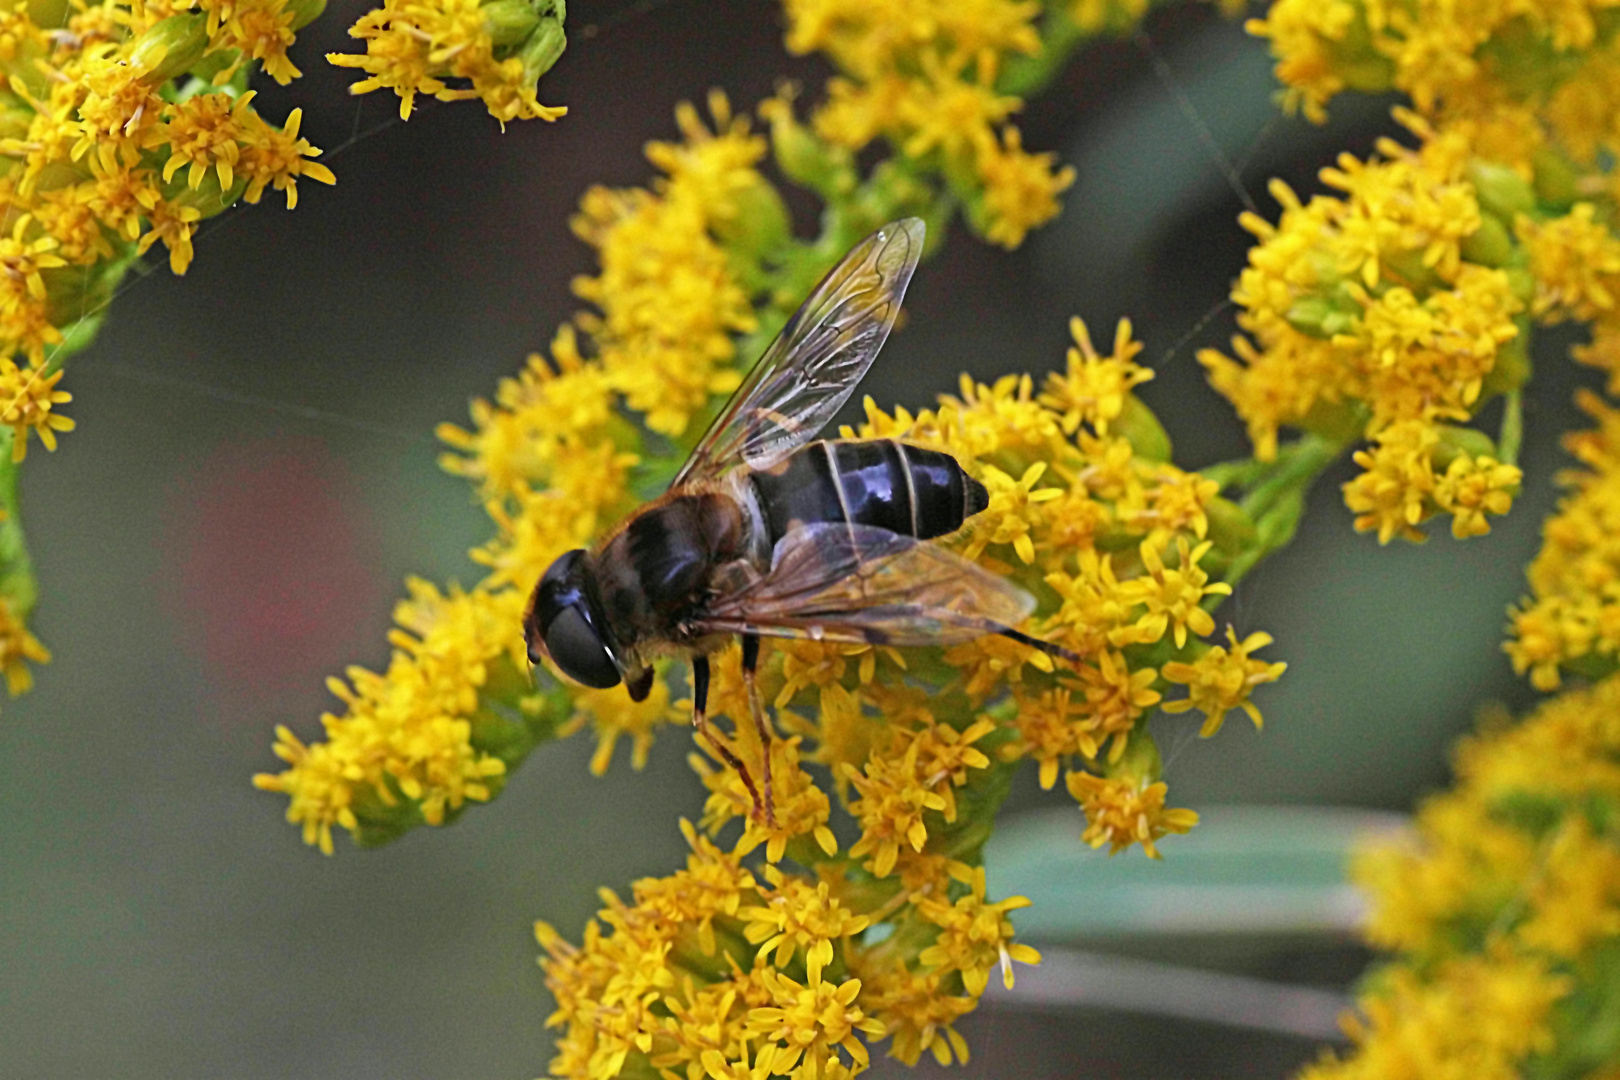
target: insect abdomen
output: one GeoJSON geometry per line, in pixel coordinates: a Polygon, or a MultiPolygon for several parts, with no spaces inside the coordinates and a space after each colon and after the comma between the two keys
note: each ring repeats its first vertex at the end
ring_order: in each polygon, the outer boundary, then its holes
{"type": "Polygon", "coordinates": [[[989,500],[984,486],[966,474],[951,455],[889,440],[817,442],[805,446],[772,469],[750,474],[772,546],[795,525],[819,522],[855,522],[926,540],[958,530],[967,518],[985,508],[989,500]]]}

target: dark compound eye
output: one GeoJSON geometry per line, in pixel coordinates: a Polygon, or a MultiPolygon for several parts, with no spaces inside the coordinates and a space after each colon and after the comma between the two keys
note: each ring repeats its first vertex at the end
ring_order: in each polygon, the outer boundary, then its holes
{"type": "Polygon", "coordinates": [[[621,676],[599,635],[587,621],[577,607],[570,606],[562,609],[544,630],[545,646],[555,664],[566,675],[587,687],[605,689],[619,684],[621,676]]]}

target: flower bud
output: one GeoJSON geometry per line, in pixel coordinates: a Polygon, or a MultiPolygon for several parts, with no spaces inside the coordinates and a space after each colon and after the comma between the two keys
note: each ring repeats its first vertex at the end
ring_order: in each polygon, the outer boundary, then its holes
{"type": "Polygon", "coordinates": [[[1517,246],[1501,219],[1493,215],[1482,215],[1480,228],[1463,240],[1460,253],[1469,263],[1495,268],[1503,267],[1517,252],[1517,246]]]}
{"type": "Polygon", "coordinates": [[[1145,723],[1139,723],[1129,734],[1123,754],[1108,764],[1104,773],[1111,779],[1127,779],[1139,785],[1155,783],[1162,779],[1162,758],[1155,741],[1149,733],[1145,723]]]}
{"type": "Polygon", "coordinates": [[[484,20],[486,29],[496,47],[501,48],[518,45],[527,39],[540,24],[540,14],[528,0],[493,0],[480,6],[479,11],[484,20]]]}
{"type": "Polygon", "coordinates": [[[327,0],[284,0],[284,10],[291,12],[293,16],[291,27],[294,31],[302,29],[321,15],[325,10],[327,0]]]}
{"type": "Polygon", "coordinates": [[[1544,148],[1535,152],[1532,158],[1535,196],[1544,206],[1566,211],[1579,197],[1577,172],[1566,157],[1554,151],[1544,148]]]}
{"type": "Polygon", "coordinates": [[[140,73],[143,82],[155,86],[186,72],[201,59],[207,47],[206,16],[201,13],[187,13],[163,19],[137,38],[129,54],[129,63],[134,70],[140,73]]]}
{"type": "Polygon", "coordinates": [[[1467,177],[1474,188],[1482,210],[1501,219],[1505,224],[1511,224],[1516,215],[1534,210],[1536,198],[1532,185],[1511,168],[1474,159],[1467,167],[1467,177]]]}
{"type": "Polygon", "coordinates": [[[559,2],[555,13],[543,14],[537,26],[517,52],[523,62],[525,80],[535,82],[555,64],[566,48],[567,42],[562,21],[561,6],[559,2]]]}
{"type": "Polygon", "coordinates": [[[1209,523],[1208,538],[1214,541],[1214,550],[1228,559],[1253,547],[1257,536],[1256,526],[1247,513],[1236,503],[1222,497],[1214,497],[1206,504],[1205,510],[1209,523]]]}
{"type": "Polygon", "coordinates": [[[1481,399],[1487,399],[1498,394],[1518,389],[1528,381],[1533,371],[1528,353],[1529,328],[1521,323],[1519,335],[1498,347],[1493,368],[1484,378],[1481,389],[1481,399]]]}
{"type": "Polygon", "coordinates": [[[784,94],[764,102],[758,111],[770,123],[773,155],[778,167],[789,180],[831,197],[847,195],[857,183],[851,154],[847,148],[831,144],[821,139],[798,121],[793,112],[790,98],[784,94]]]}
{"type": "Polygon", "coordinates": [[[1355,332],[1361,316],[1361,306],[1340,290],[1331,295],[1319,294],[1302,297],[1291,305],[1285,315],[1290,326],[1307,336],[1327,340],[1336,335],[1355,332]]]}
{"type": "Polygon", "coordinates": [[[762,178],[757,178],[746,187],[735,192],[732,199],[737,212],[723,220],[716,220],[712,229],[732,255],[750,263],[757,263],[762,256],[786,242],[792,231],[787,208],[775,188],[762,178]]]}
{"type": "Polygon", "coordinates": [[[1172,455],[1171,440],[1166,430],[1153,412],[1134,394],[1125,394],[1120,415],[1110,422],[1110,431],[1124,437],[1131,445],[1136,457],[1151,462],[1168,462],[1172,455]]]}
{"type": "Polygon", "coordinates": [[[1432,466],[1436,472],[1443,472],[1458,457],[1478,458],[1482,457],[1499,458],[1500,454],[1493,440],[1483,432],[1473,428],[1454,425],[1437,425],[1436,429],[1441,438],[1430,453],[1432,466]]]}

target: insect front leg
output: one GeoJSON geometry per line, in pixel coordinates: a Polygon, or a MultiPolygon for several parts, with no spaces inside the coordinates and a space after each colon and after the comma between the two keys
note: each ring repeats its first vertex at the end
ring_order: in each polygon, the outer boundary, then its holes
{"type": "Polygon", "coordinates": [[[745,634],[741,636],[742,654],[742,670],[750,709],[762,749],[765,823],[771,827],[775,828],[771,752],[771,729],[760,700],[756,680],[756,673],[760,650],[760,639],[758,635],[745,634]]]}
{"type": "Polygon", "coordinates": [[[754,816],[764,815],[768,822],[771,818],[768,803],[762,804],[760,795],[745,764],[716,737],[708,723],[706,713],[710,674],[709,662],[706,656],[696,656],[692,658],[693,724],[699,735],[704,738],[726,765],[736,771],[752,800],[754,816]]]}

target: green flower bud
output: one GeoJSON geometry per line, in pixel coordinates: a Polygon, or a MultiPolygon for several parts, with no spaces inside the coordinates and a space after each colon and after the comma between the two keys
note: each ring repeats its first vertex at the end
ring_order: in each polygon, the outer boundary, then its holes
{"type": "Polygon", "coordinates": [[[1366,427],[1368,412],[1365,406],[1359,402],[1346,399],[1334,402],[1317,400],[1299,425],[1303,429],[1333,442],[1346,445],[1358,438],[1366,427]]]}
{"type": "Polygon", "coordinates": [[[1286,545],[1296,532],[1304,510],[1303,492],[1298,487],[1281,493],[1256,523],[1256,537],[1262,551],[1271,551],[1286,545]]]}
{"type": "Polygon", "coordinates": [[[1290,326],[1308,336],[1325,340],[1339,334],[1352,333],[1360,322],[1361,307],[1348,297],[1335,297],[1319,294],[1300,298],[1291,305],[1285,316],[1290,326]]]}
{"type": "Polygon", "coordinates": [[[1481,227],[1463,241],[1461,248],[1462,257],[1471,263],[1494,268],[1502,268],[1518,251],[1512,236],[1500,218],[1493,215],[1484,215],[1481,220],[1481,227]]]}
{"type": "Polygon", "coordinates": [[[0,94],[0,138],[26,138],[36,114],[33,109],[20,99],[9,93],[0,94]]]}
{"type": "Polygon", "coordinates": [[[72,0],[27,0],[27,16],[40,28],[46,30],[65,28],[73,12],[72,0]]]}
{"type": "Polygon", "coordinates": [[[206,16],[200,12],[172,16],[157,23],[137,39],[129,55],[129,62],[147,85],[156,86],[186,72],[201,59],[207,47],[206,16]]]}
{"type": "Polygon", "coordinates": [[[777,98],[761,106],[761,112],[770,123],[773,154],[777,166],[788,179],[834,200],[847,195],[857,184],[852,155],[847,148],[833,145],[821,140],[795,118],[789,101],[777,98]]]}
{"type": "Polygon", "coordinates": [[[1510,224],[1519,213],[1529,212],[1535,208],[1536,197],[1532,185],[1511,168],[1477,160],[1469,162],[1466,171],[1468,180],[1473,185],[1482,211],[1500,218],[1503,223],[1510,224]]]}
{"type": "Polygon", "coordinates": [[[760,179],[734,194],[735,214],[725,220],[714,222],[714,232],[730,254],[749,266],[757,267],[761,257],[786,242],[791,236],[791,223],[788,211],[779,193],[769,182],[760,179]]]}
{"type": "Polygon", "coordinates": [[[1347,88],[1367,93],[1382,93],[1394,88],[1395,62],[1372,47],[1372,36],[1365,19],[1365,9],[1358,6],[1356,10],[1357,17],[1346,27],[1344,33],[1336,40],[1322,42],[1333,71],[1343,80],[1347,88]]]}
{"type": "Polygon", "coordinates": [[[1580,197],[1577,187],[1578,173],[1567,158],[1560,154],[1544,148],[1535,152],[1532,159],[1534,170],[1534,189],[1536,198],[1546,207],[1565,211],[1580,197]]]}
{"type": "Polygon", "coordinates": [[[493,0],[480,6],[480,13],[484,19],[486,29],[496,47],[501,48],[517,45],[526,40],[540,24],[540,14],[528,0],[493,0]]]}
{"type": "Polygon", "coordinates": [[[1104,771],[1110,779],[1127,779],[1138,784],[1156,783],[1162,779],[1162,758],[1155,741],[1149,733],[1145,723],[1139,723],[1128,736],[1125,751],[1118,760],[1107,765],[1104,771]]]}
{"type": "Polygon", "coordinates": [[[293,14],[291,28],[295,31],[299,30],[311,23],[323,13],[326,7],[326,0],[285,0],[285,9],[293,14]]]}
{"type": "Polygon", "coordinates": [[[1473,428],[1455,425],[1437,425],[1440,440],[1431,453],[1431,462],[1437,472],[1442,472],[1460,457],[1478,458],[1483,457],[1499,458],[1500,454],[1493,440],[1483,432],[1473,428]]]}
{"type": "Polygon", "coordinates": [[[552,68],[566,49],[567,41],[560,15],[553,18],[543,18],[533,32],[517,53],[523,59],[525,79],[535,81],[552,68]]]}
{"type": "Polygon", "coordinates": [[[1134,394],[1126,394],[1120,415],[1109,424],[1110,432],[1124,437],[1131,445],[1137,457],[1154,462],[1169,462],[1172,454],[1171,440],[1166,430],[1153,412],[1134,394]]]}
{"type": "Polygon", "coordinates": [[[1256,526],[1245,511],[1236,503],[1222,497],[1216,497],[1207,504],[1205,509],[1209,522],[1208,536],[1214,543],[1213,553],[1219,553],[1228,559],[1254,546],[1257,536],[1256,526]]]}
{"type": "Polygon", "coordinates": [[[1502,393],[1520,388],[1529,380],[1532,370],[1528,349],[1530,330],[1526,320],[1518,320],[1519,334],[1498,348],[1494,366],[1482,381],[1481,399],[1485,400],[1502,393]]]}
{"type": "Polygon", "coordinates": [[[188,185],[189,168],[182,168],[176,171],[173,177],[163,188],[163,198],[171,204],[180,207],[192,207],[198,210],[204,219],[216,216],[235,203],[246,189],[247,178],[239,174],[233,178],[233,183],[229,190],[222,190],[217,169],[210,167],[195,190],[188,185]]]}

